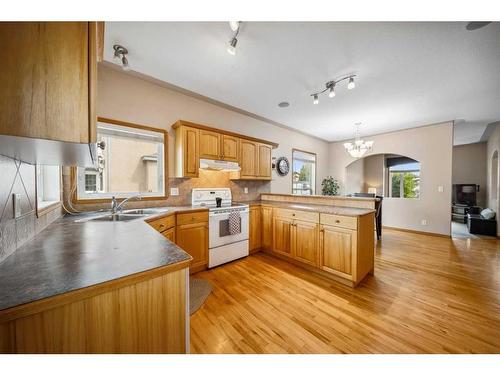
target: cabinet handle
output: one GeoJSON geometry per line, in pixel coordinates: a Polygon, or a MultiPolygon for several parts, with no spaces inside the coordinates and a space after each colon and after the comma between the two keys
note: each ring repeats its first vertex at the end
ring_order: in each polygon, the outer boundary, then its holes
{"type": "Polygon", "coordinates": [[[296,216],[295,212],[294,214],[293,212],[292,216],[296,216]]]}

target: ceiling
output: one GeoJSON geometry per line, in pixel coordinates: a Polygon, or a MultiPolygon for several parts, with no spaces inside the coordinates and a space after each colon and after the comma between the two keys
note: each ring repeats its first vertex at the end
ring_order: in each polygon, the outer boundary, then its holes
{"type": "Polygon", "coordinates": [[[236,56],[226,53],[226,46],[232,34],[228,22],[106,22],[105,60],[112,60],[113,44],[118,43],[128,48],[130,65],[133,70],[240,109],[329,141],[343,140],[353,137],[355,122],[362,122],[361,135],[370,135],[456,119],[455,145],[480,141],[487,125],[500,119],[500,23],[494,23],[475,31],[467,31],[463,22],[243,22],[239,37],[236,56]],[[310,93],[323,89],[326,82],[348,74],[357,74],[356,89],[347,90],[346,84],[339,84],[334,99],[325,94],[320,96],[318,105],[313,105],[310,93]],[[283,100],[291,103],[286,109],[277,106],[283,100]]]}

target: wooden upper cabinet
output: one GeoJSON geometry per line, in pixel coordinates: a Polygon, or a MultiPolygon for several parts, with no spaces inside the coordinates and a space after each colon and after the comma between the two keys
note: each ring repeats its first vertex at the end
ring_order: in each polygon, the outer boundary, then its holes
{"type": "Polygon", "coordinates": [[[212,131],[200,130],[199,133],[199,157],[206,159],[220,159],[221,152],[220,141],[220,134],[212,131]]]}
{"type": "Polygon", "coordinates": [[[240,178],[249,178],[251,179],[256,178],[258,169],[258,144],[255,142],[241,139],[240,144],[240,178]]]}
{"type": "Polygon", "coordinates": [[[199,173],[199,129],[183,126],[175,127],[175,177],[187,178],[188,177],[198,177],[199,173]]]}
{"type": "Polygon", "coordinates": [[[239,163],[241,171],[233,171],[230,175],[231,179],[271,180],[271,153],[273,146],[277,148],[278,144],[234,133],[205,126],[182,120],[179,120],[172,126],[176,133],[175,147],[176,165],[175,177],[198,177],[199,159],[225,160],[239,163]]]}
{"type": "Polygon", "coordinates": [[[1,22],[0,27],[0,42],[3,58],[0,73],[0,80],[2,87],[0,91],[0,134],[13,136],[79,143],[90,143],[96,141],[95,92],[96,88],[97,60],[99,56],[98,46],[102,45],[102,25],[94,22],[1,22]]]}
{"type": "Polygon", "coordinates": [[[258,177],[267,179],[271,179],[271,152],[272,148],[268,145],[262,144],[258,144],[258,177]]]}
{"type": "Polygon", "coordinates": [[[322,226],[321,230],[320,249],[320,267],[325,271],[341,276],[351,279],[353,263],[353,254],[356,250],[357,231],[331,226],[322,226]]]}
{"type": "Polygon", "coordinates": [[[239,158],[239,142],[240,142],[238,137],[222,134],[221,137],[222,138],[221,145],[222,150],[221,153],[221,157],[223,160],[230,161],[238,162],[239,158]]]}

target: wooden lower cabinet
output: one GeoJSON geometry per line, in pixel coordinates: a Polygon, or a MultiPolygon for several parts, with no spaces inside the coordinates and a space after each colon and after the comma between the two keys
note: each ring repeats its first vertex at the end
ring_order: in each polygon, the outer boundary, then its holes
{"type": "Polygon", "coordinates": [[[293,220],[287,218],[279,217],[273,217],[273,244],[272,251],[276,252],[280,254],[288,256],[292,256],[292,228],[293,220]]]}
{"type": "Polygon", "coordinates": [[[193,258],[190,268],[192,274],[193,273],[202,270],[208,265],[208,222],[201,222],[203,223],[186,224],[177,226],[176,233],[176,244],[185,251],[190,254],[193,258]]]}
{"type": "Polygon", "coordinates": [[[261,206],[261,215],[262,231],[261,235],[262,241],[262,248],[266,250],[271,250],[273,243],[273,211],[272,207],[268,206],[261,206]]]}
{"type": "Polygon", "coordinates": [[[355,286],[369,273],[373,273],[374,267],[374,213],[368,214],[357,217],[314,213],[309,211],[297,211],[289,209],[275,208],[271,211],[270,207],[263,207],[262,216],[263,248],[279,256],[285,256],[293,262],[298,264],[302,263],[311,269],[332,277],[351,286],[355,286]],[[272,237],[266,234],[266,224],[272,220],[272,237]],[[268,242],[273,243],[269,248],[268,242]]]}
{"type": "Polygon", "coordinates": [[[293,224],[292,237],[292,256],[297,260],[315,266],[319,264],[319,251],[318,247],[319,233],[319,224],[296,220],[293,224]]]}
{"type": "Polygon", "coordinates": [[[320,266],[322,270],[347,278],[352,278],[353,262],[354,259],[353,254],[356,248],[356,231],[342,228],[324,225],[321,229],[320,244],[321,248],[320,251],[321,255],[320,266]]]}
{"type": "Polygon", "coordinates": [[[13,312],[5,309],[0,316],[0,353],[41,353],[62,354],[73,353],[122,354],[185,353],[189,351],[188,336],[189,332],[188,279],[187,261],[181,269],[175,269],[170,272],[166,271],[151,270],[139,276],[135,275],[86,288],[12,308],[13,312]]]}
{"type": "Polygon", "coordinates": [[[171,228],[163,232],[162,231],[162,235],[171,241],[171,242],[176,243],[176,228],[174,227],[171,228]]]}
{"type": "Polygon", "coordinates": [[[258,250],[262,247],[262,226],[261,221],[262,223],[261,206],[251,206],[249,214],[249,249],[250,253],[254,252],[258,250]]]}

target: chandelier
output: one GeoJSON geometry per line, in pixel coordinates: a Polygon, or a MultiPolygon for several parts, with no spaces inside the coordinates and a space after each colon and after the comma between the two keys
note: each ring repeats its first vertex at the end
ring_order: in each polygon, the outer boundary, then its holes
{"type": "Polygon", "coordinates": [[[353,143],[349,142],[343,144],[346,150],[351,156],[355,158],[359,158],[363,156],[367,152],[372,150],[373,145],[374,141],[365,141],[360,138],[359,125],[360,127],[361,123],[356,123],[356,130],[355,139],[353,143]]]}

